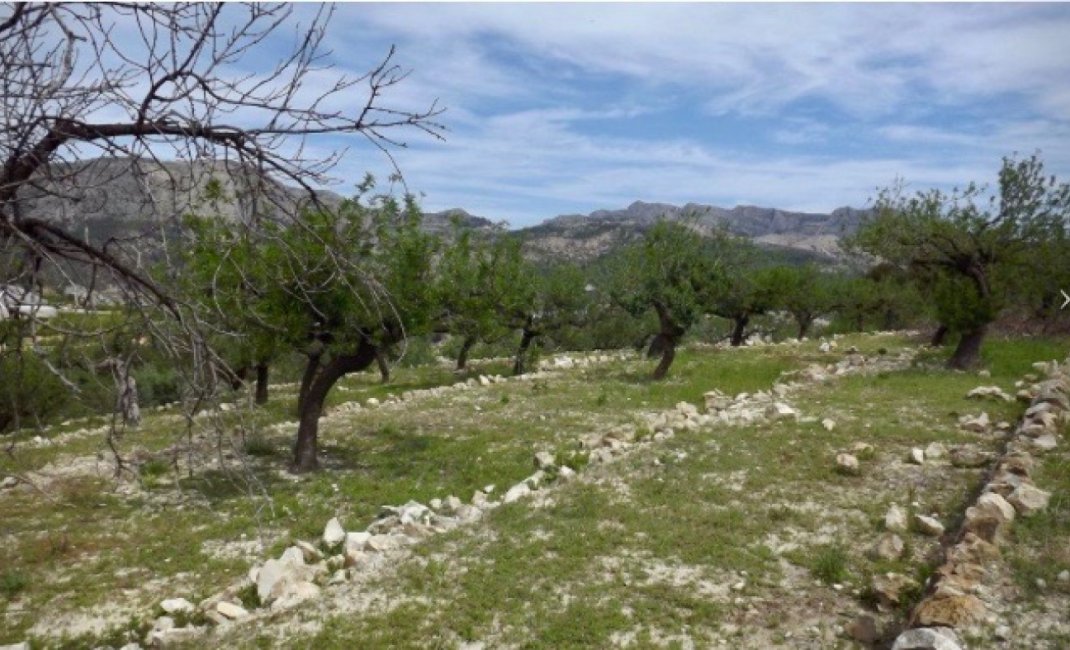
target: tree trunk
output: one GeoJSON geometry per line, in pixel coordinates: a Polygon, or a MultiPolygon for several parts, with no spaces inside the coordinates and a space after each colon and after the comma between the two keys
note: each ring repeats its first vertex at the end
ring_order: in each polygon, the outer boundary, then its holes
{"type": "Polygon", "coordinates": [[[744,341],[744,335],[745,329],[750,320],[748,315],[743,316],[734,318],[734,326],[730,343],[734,347],[738,347],[742,345],[744,341]]]}
{"type": "Polygon", "coordinates": [[[244,366],[234,370],[230,378],[230,382],[233,390],[239,390],[246,382],[248,375],[248,366],[244,366]]]}
{"type": "Polygon", "coordinates": [[[518,376],[524,374],[525,370],[524,365],[524,360],[531,343],[538,334],[537,332],[526,327],[523,330],[522,336],[514,362],[513,375],[518,376]]]}
{"type": "Polygon", "coordinates": [[[269,365],[267,361],[262,361],[256,364],[256,381],[255,396],[254,400],[257,405],[267,404],[268,398],[269,365]]]}
{"type": "Polygon", "coordinates": [[[335,356],[321,366],[319,355],[309,356],[309,364],[306,368],[306,377],[312,368],[313,379],[309,382],[307,391],[302,399],[299,415],[299,426],[294,448],[294,462],[290,470],[296,473],[315,471],[318,467],[317,446],[318,442],[318,422],[321,415],[325,399],[329,391],[340,378],[347,374],[364,370],[376,360],[377,347],[366,341],[361,341],[356,351],[352,354],[335,356]]]}
{"type": "Polygon", "coordinates": [[[303,374],[299,390],[297,404],[297,413],[299,417],[302,412],[304,404],[312,383],[315,378],[321,364],[322,354],[322,350],[317,350],[308,354],[308,359],[305,370],[303,374]]]}
{"type": "Polygon", "coordinates": [[[965,370],[976,366],[980,359],[980,350],[986,331],[986,326],[983,325],[963,333],[955,350],[947,363],[947,368],[965,370]]]}
{"type": "Polygon", "coordinates": [[[651,343],[651,350],[657,349],[661,350],[661,359],[652,376],[656,381],[665,377],[675,357],[675,349],[678,342],[685,332],[684,328],[675,323],[668,311],[663,305],[656,303],[655,308],[659,318],[660,332],[651,343]]]}
{"type": "Polygon", "coordinates": [[[456,366],[456,370],[460,371],[465,370],[469,353],[476,341],[475,337],[466,337],[463,342],[457,358],[456,366]]]}
{"type": "Polygon", "coordinates": [[[807,336],[814,319],[813,317],[797,317],[798,330],[798,334],[797,338],[801,340],[807,336]]]}
{"type": "Polygon", "coordinates": [[[857,331],[861,333],[865,331],[864,322],[864,316],[860,313],[856,319],[856,323],[857,331]]]}
{"type": "Polygon", "coordinates": [[[381,377],[381,384],[389,383],[390,379],[390,368],[385,350],[377,347],[376,350],[375,358],[381,377]]]}
{"type": "Polygon", "coordinates": [[[930,346],[935,347],[940,347],[944,345],[946,341],[946,337],[948,333],[948,328],[945,324],[940,324],[933,334],[930,342],[930,346]]]}

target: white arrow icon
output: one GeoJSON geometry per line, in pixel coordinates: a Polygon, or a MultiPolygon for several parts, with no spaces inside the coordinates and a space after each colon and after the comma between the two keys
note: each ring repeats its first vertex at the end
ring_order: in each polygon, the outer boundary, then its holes
{"type": "Polygon", "coordinates": [[[1070,295],[1067,294],[1065,290],[1060,290],[1060,292],[1064,298],[1064,302],[1060,308],[1061,309],[1065,309],[1070,303],[1070,295]]]}

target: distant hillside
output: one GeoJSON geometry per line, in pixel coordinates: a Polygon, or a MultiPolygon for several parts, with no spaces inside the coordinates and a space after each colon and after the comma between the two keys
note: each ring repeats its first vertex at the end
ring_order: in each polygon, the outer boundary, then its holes
{"type": "Polygon", "coordinates": [[[563,258],[581,261],[597,257],[620,245],[636,239],[660,219],[692,223],[700,232],[722,226],[737,234],[749,237],[761,245],[789,249],[831,259],[839,254],[838,239],[856,230],[866,213],[852,208],[840,208],[829,214],[792,212],[752,206],[739,206],[729,209],[691,203],[681,206],[636,201],[624,210],[599,210],[586,215],[562,215],[517,232],[523,239],[526,247],[534,256],[563,258]]]}

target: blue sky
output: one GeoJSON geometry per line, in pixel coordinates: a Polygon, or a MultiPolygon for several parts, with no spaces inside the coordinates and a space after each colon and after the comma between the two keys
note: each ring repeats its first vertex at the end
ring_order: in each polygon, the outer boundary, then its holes
{"type": "MultiPolygon", "coordinates": [[[[993,181],[1003,155],[1041,151],[1049,172],[1070,177],[1070,5],[952,4],[815,5],[743,4],[346,4],[337,6],[327,40],[338,68],[357,74],[379,60],[391,44],[397,45],[396,60],[412,74],[384,98],[384,105],[415,109],[437,99],[447,110],[440,119],[449,129],[442,143],[416,133],[400,134],[409,146],[395,155],[411,190],[421,193],[426,210],[462,207],[474,213],[522,227],[557,214],[622,207],[637,199],[681,204],[690,201],[722,205],[750,204],[823,212],[844,205],[861,206],[899,176],[916,189],[993,181]]],[[[343,194],[367,169],[385,177],[387,168],[381,156],[356,143],[336,170],[343,194]]],[[[323,147],[350,144],[325,140],[323,147]]]]}

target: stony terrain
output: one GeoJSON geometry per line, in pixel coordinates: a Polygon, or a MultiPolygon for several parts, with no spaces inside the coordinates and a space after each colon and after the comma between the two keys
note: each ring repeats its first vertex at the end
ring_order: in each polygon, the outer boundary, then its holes
{"type": "Polygon", "coordinates": [[[1065,366],[1037,362],[1066,357],[1066,342],[992,342],[981,375],[942,371],[933,355],[902,335],[885,334],[732,349],[697,347],[682,351],[667,382],[647,381],[648,361],[617,353],[561,356],[527,377],[504,380],[502,362],[477,362],[471,376],[459,377],[439,367],[399,371],[394,385],[378,386],[370,376],[345,380],[322,426],[325,471],[297,478],[282,471],[294,425],[290,414],[293,386],[276,386],[268,410],[250,411],[239,401],[203,411],[189,421],[164,408],[122,443],[135,472],[116,482],[111,461],[98,459],[102,422],[74,422],[23,440],[1,467],[3,644],[31,639],[47,647],[234,646],[388,647],[785,647],[1065,647],[1070,641],[1070,452],[1064,438],[1065,366]],[[910,644],[910,625],[957,627],[943,646],[910,644]]]}

